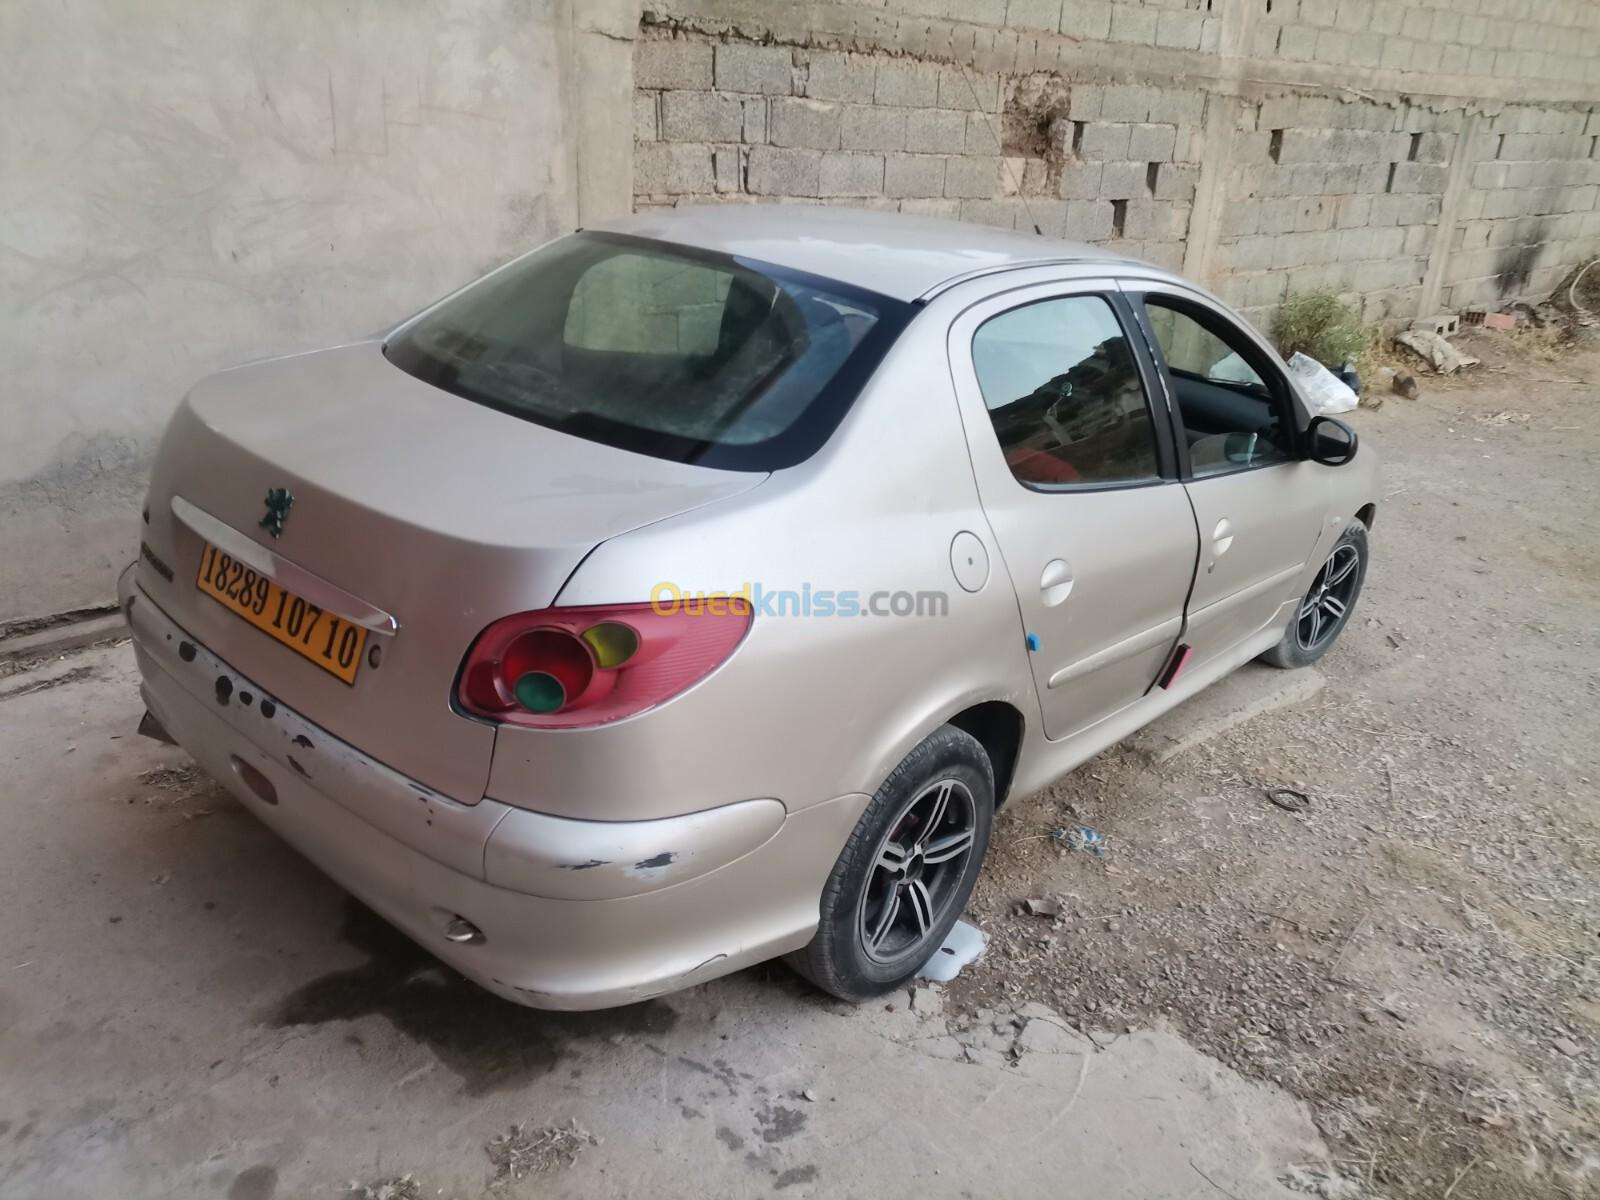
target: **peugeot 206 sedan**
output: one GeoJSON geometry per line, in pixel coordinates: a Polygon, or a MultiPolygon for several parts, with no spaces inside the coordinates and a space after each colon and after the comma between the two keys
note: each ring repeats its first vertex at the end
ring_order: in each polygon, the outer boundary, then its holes
{"type": "Polygon", "coordinates": [[[268,825],[373,909],[483,988],[533,1007],[594,1008],[641,1000],[780,955],[829,993],[862,999],[908,980],[941,944],[975,885],[999,805],[1042,786],[1252,658],[1294,668],[1324,655],[1350,618],[1367,566],[1378,470],[1347,425],[1312,415],[1275,350],[1213,297],[1167,272],[1083,246],[962,225],[836,209],[745,206],[653,213],[556,240],[495,271],[379,338],[244,366],[204,380],[178,406],[155,459],[138,558],[119,583],[143,678],[146,733],[176,741],[268,825]]]}

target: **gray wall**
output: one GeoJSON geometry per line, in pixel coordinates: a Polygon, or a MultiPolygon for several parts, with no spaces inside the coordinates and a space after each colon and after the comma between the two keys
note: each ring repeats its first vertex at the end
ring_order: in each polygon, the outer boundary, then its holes
{"type": "Polygon", "coordinates": [[[635,5],[585,5],[579,18],[555,0],[224,0],[13,0],[0,6],[0,410],[0,622],[108,602],[116,570],[135,553],[143,467],[170,409],[193,380],[224,365],[363,335],[394,321],[498,261],[578,222],[628,210],[630,44],[638,19],[635,5]]]}
{"type": "Polygon", "coordinates": [[[14,0],[0,6],[0,529],[0,623],[108,602],[116,569],[135,552],[143,469],[166,416],[189,383],[222,365],[368,334],[549,235],[640,205],[788,199],[887,207],[1085,238],[1186,270],[1263,320],[1288,290],[1329,285],[1358,295],[1375,318],[1544,294],[1574,264],[1600,254],[1600,5],[1590,0],[1270,0],[659,0],[645,13],[639,0],[225,0],[14,0]]]}
{"type": "Polygon", "coordinates": [[[636,58],[636,205],[796,199],[886,207],[1082,239],[1187,271],[1263,322],[1288,291],[1330,287],[1361,297],[1369,317],[1399,320],[1438,310],[1547,294],[1572,265],[1599,254],[1600,2],[1578,0],[888,0],[887,4],[784,5],[763,0],[665,0],[648,15],[636,58]]]}

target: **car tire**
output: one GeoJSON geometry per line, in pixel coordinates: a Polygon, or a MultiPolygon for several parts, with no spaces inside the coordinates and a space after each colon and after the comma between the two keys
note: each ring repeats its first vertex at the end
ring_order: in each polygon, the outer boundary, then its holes
{"type": "Polygon", "coordinates": [[[1360,521],[1352,521],[1332,549],[1314,578],[1311,587],[1296,608],[1280,642],[1261,656],[1261,660],[1273,666],[1288,669],[1303,667],[1316,662],[1331,648],[1349,622],[1364,584],[1369,555],[1367,530],[1360,521]]]}
{"type": "Polygon", "coordinates": [[[981,744],[967,732],[945,725],[912,750],[878,789],[851,834],[823,889],[818,929],[810,945],[786,957],[792,967],[824,991],[852,1003],[880,995],[907,983],[936,951],[961,914],[975,884],[989,840],[994,814],[994,783],[991,763],[981,744]],[[958,857],[940,857],[960,845],[962,836],[969,838],[958,857]]]}

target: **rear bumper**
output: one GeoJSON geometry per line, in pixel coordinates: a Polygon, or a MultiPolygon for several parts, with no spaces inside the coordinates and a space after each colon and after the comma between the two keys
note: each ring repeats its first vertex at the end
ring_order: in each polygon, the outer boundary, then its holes
{"type": "Polygon", "coordinates": [[[755,799],[682,816],[639,822],[585,821],[528,812],[487,799],[465,805],[417,783],[314,725],[234,671],[175,624],[139,587],[131,566],[118,583],[133,638],[146,706],[169,734],[256,816],[349,891],[458,971],[508,1000],[543,1008],[584,1009],[631,1003],[723,974],[805,945],[814,933],[822,884],[868,797],[849,794],[790,815],[777,800],[755,799]],[[481,943],[460,944],[445,940],[445,927],[459,915],[483,932],[481,943]]]}

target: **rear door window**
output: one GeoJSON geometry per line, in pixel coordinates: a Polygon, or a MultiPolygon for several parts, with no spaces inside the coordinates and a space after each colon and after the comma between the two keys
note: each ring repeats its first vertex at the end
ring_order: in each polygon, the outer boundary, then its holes
{"type": "Polygon", "coordinates": [[[583,234],[558,241],[487,277],[420,318],[385,347],[391,362],[428,383],[539,424],[657,457],[734,469],[769,470],[801,461],[823,443],[911,314],[910,306],[860,289],[761,263],[621,235],[583,234]]]}
{"type": "Polygon", "coordinates": [[[1153,420],[1132,348],[1110,304],[1099,295],[1085,295],[1038,301],[995,316],[977,328],[972,347],[973,364],[989,415],[1011,471],[1020,482],[1035,487],[1137,485],[1160,478],[1153,420]]]}

